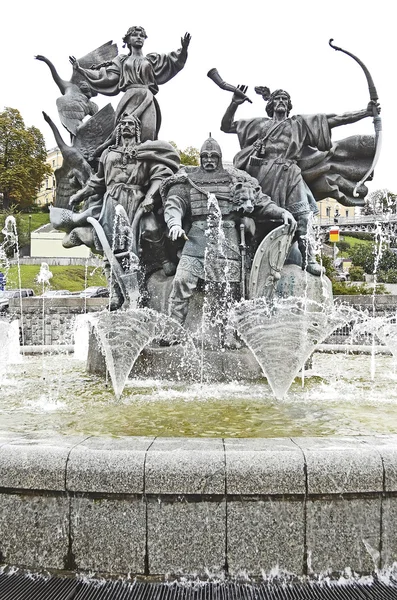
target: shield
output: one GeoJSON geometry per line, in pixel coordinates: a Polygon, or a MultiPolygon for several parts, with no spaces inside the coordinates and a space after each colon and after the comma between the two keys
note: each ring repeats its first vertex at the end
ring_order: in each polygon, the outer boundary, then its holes
{"type": "Polygon", "coordinates": [[[263,239],[256,252],[253,260],[249,279],[248,294],[249,299],[264,297],[270,301],[275,293],[278,281],[281,275],[281,271],[291,246],[292,241],[294,234],[294,229],[291,233],[291,227],[287,224],[283,224],[273,230],[263,239]]]}

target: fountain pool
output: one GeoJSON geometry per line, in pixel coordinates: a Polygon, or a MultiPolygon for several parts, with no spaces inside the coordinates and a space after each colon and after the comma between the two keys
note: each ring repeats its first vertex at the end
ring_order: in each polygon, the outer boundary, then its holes
{"type": "Polygon", "coordinates": [[[312,368],[305,372],[304,386],[298,377],[284,399],[276,400],[265,380],[255,383],[189,384],[130,377],[120,401],[115,400],[111,384],[106,384],[103,379],[86,372],[84,361],[75,359],[72,355],[38,355],[21,357],[19,361],[9,366],[1,384],[0,395],[0,429],[19,434],[32,432],[51,434],[75,435],[201,437],[264,438],[302,436],[363,435],[385,433],[397,433],[397,379],[396,364],[391,355],[376,355],[376,378],[371,380],[372,359],[370,355],[355,355],[347,353],[317,353],[313,357],[312,368]]]}

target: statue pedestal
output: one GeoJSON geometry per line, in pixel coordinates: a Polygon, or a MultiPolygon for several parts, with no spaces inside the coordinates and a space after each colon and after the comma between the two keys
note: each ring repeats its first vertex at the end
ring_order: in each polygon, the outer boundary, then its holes
{"type": "MultiPolygon", "coordinates": [[[[175,381],[222,382],[240,381],[251,382],[263,378],[263,372],[256,359],[249,349],[243,346],[232,329],[225,329],[226,341],[225,347],[221,347],[220,342],[219,327],[205,327],[203,332],[202,324],[204,296],[204,292],[196,292],[191,299],[185,326],[190,333],[196,348],[194,355],[188,355],[184,345],[173,345],[164,347],[156,343],[143,349],[132,368],[131,375],[138,378],[150,378],[175,381]]],[[[325,277],[316,277],[305,272],[296,265],[286,265],[282,271],[277,290],[278,295],[282,297],[305,297],[325,307],[333,305],[331,281],[325,277]]],[[[167,278],[159,271],[150,278],[148,285],[150,296],[149,308],[166,314],[168,300],[171,290],[172,278],[167,278]]],[[[87,368],[89,372],[105,376],[106,371],[106,363],[97,339],[92,330],[90,334],[87,368]]]]}
{"type": "Polygon", "coordinates": [[[276,293],[281,298],[293,297],[302,298],[306,298],[319,304],[324,307],[332,307],[333,303],[332,284],[328,277],[324,275],[320,277],[312,275],[304,271],[298,266],[294,264],[286,264],[281,271],[281,277],[278,283],[276,293]]]}
{"type": "MultiPolygon", "coordinates": [[[[212,350],[204,349],[201,357],[201,367],[192,371],[192,364],[184,354],[184,348],[179,345],[167,347],[146,347],[139,356],[129,376],[140,378],[160,379],[166,381],[202,381],[206,383],[240,381],[253,382],[263,377],[262,370],[249,349],[243,348],[233,350],[225,349],[212,350]]],[[[87,364],[87,371],[98,375],[105,376],[106,372],[105,360],[97,339],[92,331],[89,340],[89,348],[87,364]]]]}

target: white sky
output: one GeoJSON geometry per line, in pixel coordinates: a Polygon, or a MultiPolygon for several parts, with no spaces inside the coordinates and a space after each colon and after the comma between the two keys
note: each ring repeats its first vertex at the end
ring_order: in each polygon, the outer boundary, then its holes
{"type": "MultiPolygon", "coordinates": [[[[237,119],[265,115],[265,104],[252,88],[258,85],[287,89],[292,96],[293,113],[338,113],[365,108],[369,99],[365,77],[359,65],[349,57],[330,48],[327,41],[333,36],[335,44],[357,55],[369,68],[377,88],[382,108],[383,132],[383,149],[370,190],[386,188],[397,193],[397,167],[395,159],[396,121],[394,114],[397,94],[394,3],[390,0],[335,0],[331,1],[291,0],[233,2],[222,0],[202,1],[160,0],[128,2],[72,0],[8,0],[2,8],[2,31],[0,42],[2,84],[0,107],[9,106],[19,109],[27,125],[35,125],[43,132],[48,148],[57,145],[40,112],[45,111],[59,124],[55,100],[60,94],[45,64],[34,60],[34,55],[43,54],[53,61],[61,77],[68,80],[73,72],[67,58],[71,54],[80,57],[111,39],[122,49],[122,37],[131,25],[143,25],[148,35],[144,49],[146,53],[171,51],[180,47],[180,38],[187,30],[192,36],[188,61],[183,71],[161,88],[157,96],[162,112],[163,122],[159,137],[167,141],[174,140],[181,149],[191,145],[199,148],[209,132],[220,142],[225,160],[231,160],[239,148],[237,136],[220,132],[220,120],[231,99],[231,94],[218,88],[205,74],[215,66],[225,81],[234,85],[246,84],[253,104],[245,104],[238,109],[237,119]]],[[[336,140],[357,133],[373,133],[372,119],[367,119],[356,124],[332,130],[336,140]]],[[[98,96],[93,100],[101,107],[110,101],[116,106],[119,98],[98,96]]],[[[67,131],[63,129],[65,142],[69,139],[67,131]]]]}

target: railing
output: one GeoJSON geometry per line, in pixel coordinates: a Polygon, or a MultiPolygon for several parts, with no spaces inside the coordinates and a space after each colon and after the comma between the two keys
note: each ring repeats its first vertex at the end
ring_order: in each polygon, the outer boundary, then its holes
{"type": "Polygon", "coordinates": [[[334,226],[338,226],[341,230],[346,229],[351,230],[356,228],[362,230],[367,226],[371,232],[375,227],[379,223],[382,227],[391,224],[394,228],[397,223],[397,214],[376,214],[374,215],[363,215],[348,217],[338,216],[340,217],[329,217],[317,218],[316,223],[321,229],[327,229],[334,226]]]}

